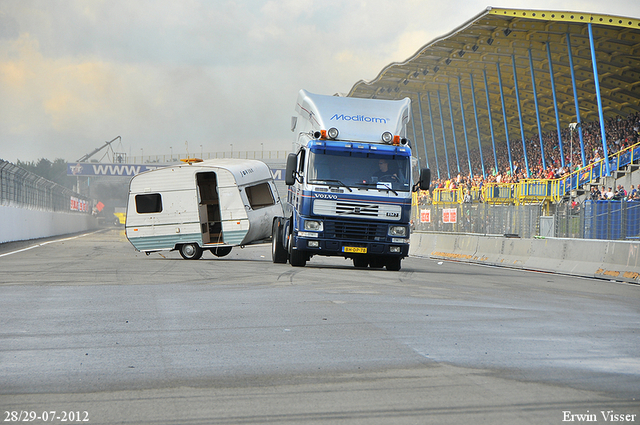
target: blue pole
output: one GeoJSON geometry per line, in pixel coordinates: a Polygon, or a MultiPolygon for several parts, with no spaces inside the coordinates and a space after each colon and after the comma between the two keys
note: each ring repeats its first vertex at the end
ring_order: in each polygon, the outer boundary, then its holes
{"type": "Polygon", "coordinates": [[[515,55],[512,55],[512,62],[513,72],[514,84],[519,121],[523,151],[525,162],[526,175],[528,179],[530,176],[530,171],[528,162],[527,151],[524,129],[523,124],[523,120],[520,102],[517,74],[515,55]]]}
{"type": "Polygon", "coordinates": [[[542,166],[546,171],[546,163],[544,151],[544,144],[541,127],[539,110],[537,93],[534,72],[532,53],[531,49],[528,49],[531,75],[532,86],[536,116],[538,132],[540,146],[542,159],[542,166]]]}
{"type": "Polygon", "coordinates": [[[460,76],[457,77],[460,101],[461,112],[463,128],[464,135],[468,162],[469,173],[471,178],[473,178],[473,174],[470,155],[469,145],[467,133],[466,122],[462,93],[460,76]]]}
{"type": "Polygon", "coordinates": [[[416,139],[415,119],[413,119],[413,113],[414,109],[412,107],[412,117],[411,121],[413,134],[413,140],[415,144],[415,148],[416,156],[418,160],[418,164],[420,164],[420,160],[419,151],[417,146],[418,146],[416,139]]]}
{"type": "Polygon", "coordinates": [[[563,149],[563,145],[561,132],[559,115],[555,84],[553,68],[551,55],[549,42],[546,42],[546,46],[549,66],[550,80],[552,91],[553,100],[556,122],[557,131],[561,160],[561,164],[564,168],[565,164],[565,159],[563,149]]]}
{"type": "Polygon", "coordinates": [[[580,142],[582,163],[583,167],[587,165],[584,147],[583,134],[581,126],[581,118],[579,108],[579,103],[577,91],[576,81],[574,68],[573,64],[571,43],[570,40],[570,35],[568,32],[566,35],[567,42],[568,54],[570,69],[571,73],[575,107],[577,124],[580,142]]]}
{"type": "Polygon", "coordinates": [[[456,161],[458,173],[461,173],[458,152],[457,141],[454,123],[451,98],[450,90],[450,86],[448,82],[447,85],[447,90],[449,106],[449,109],[451,121],[451,125],[453,137],[454,146],[456,157],[456,161]]]}
{"type": "Polygon", "coordinates": [[[607,145],[602,103],[597,66],[592,27],[591,23],[588,24],[589,37],[593,69],[594,79],[596,91],[601,132],[605,166],[605,172],[607,177],[610,176],[610,168],[607,145]]]}
{"type": "Polygon", "coordinates": [[[488,117],[491,135],[493,150],[494,161],[495,167],[496,172],[499,173],[499,170],[495,145],[495,140],[490,102],[489,92],[486,73],[486,69],[483,69],[484,82],[485,86],[486,99],[487,101],[488,117]]]}
{"type": "Polygon", "coordinates": [[[471,91],[475,117],[476,130],[477,134],[478,142],[482,172],[483,178],[486,178],[486,173],[483,158],[483,154],[481,142],[480,132],[478,118],[478,113],[476,103],[473,75],[471,73],[470,75],[471,91]]]}
{"type": "Polygon", "coordinates": [[[426,147],[426,141],[424,127],[424,117],[422,113],[421,104],[421,94],[417,92],[418,96],[418,105],[420,118],[421,126],[421,130],[422,136],[425,155],[425,158],[427,167],[429,167],[429,162],[428,155],[426,147]]]}
{"type": "Polygon", "coordinates": [[[439,180],[440,178],[440,173],[438,161],[438,155],[436,143],[434,127],[433,120],[432,110],[429,91],[428,93],[427,91],[427,96],[429,112],[431,125],[432,138],[434,146],[434,154],[436,162],[437,176],[439,180]]]}
{"type": "Polygon", "coordinates": [[[507,116],[506,112],[502,81],[501,76],[500,62],[497,62],[496,65],[497,69],[497,73],[499,85],[501,102],[505,131],[505,135],[507,147],[509,163],[509,168],[513,177],[513,166],[512,157],[510,145],[507,116]]]}
{"type": "Polygon", "coordinates": [[[441,100],[440,92],[438,89],[437,94],[438,101],[440,120],[443,137],[443,142],[445,154],[447,173],[448,178],[451,178],[449,163],[448,152],[447,147],[447,143],[443,118],[441,100]]]}

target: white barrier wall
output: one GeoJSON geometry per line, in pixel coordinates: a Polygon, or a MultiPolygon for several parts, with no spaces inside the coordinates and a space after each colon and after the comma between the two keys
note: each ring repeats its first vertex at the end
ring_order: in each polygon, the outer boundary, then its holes
{"type": "Polygon", "coordinates": [[[0,243],[13,241],[26,240],[80,232],[92,229],[97,228],[96,220],[90,214],[82,213],[60,212],[54,212],[0,205],[0,243]]]}
{"type": "Polygon", "coordinates": [[[431,233],[416,232],[411,235],[410,255],[493,265],[590,277],[595,277],[636,283],[640,283],[640,242],[550,238],[532,239],[509,238],[501,236],[431,233]]]}

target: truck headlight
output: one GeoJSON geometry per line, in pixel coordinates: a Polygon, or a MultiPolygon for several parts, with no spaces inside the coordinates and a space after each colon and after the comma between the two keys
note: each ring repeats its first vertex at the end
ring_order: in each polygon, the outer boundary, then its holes
{"type": "Polygon", "coordinates": [[[406,237],[407,235],[407,227],[405,226],[391,226],[390,225],[388,234],[393,237],[406,237]]]}
{"type": "Polygon", "coordinates": [[[312,220],[306,220],[304,223],[304,230],[311,231],[316,231],[318,232],[323,231],[323,225],[322,221],[312,220]]]}

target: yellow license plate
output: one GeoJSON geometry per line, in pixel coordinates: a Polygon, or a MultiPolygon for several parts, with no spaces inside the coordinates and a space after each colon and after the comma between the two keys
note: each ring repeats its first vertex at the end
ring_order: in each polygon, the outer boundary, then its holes
{"type": "Polygon", "coordinates": [[[367,253],[367,248],[365,247],[343,247],[343,252],[348,253],[363,253],[363,254],[367,253]]]}

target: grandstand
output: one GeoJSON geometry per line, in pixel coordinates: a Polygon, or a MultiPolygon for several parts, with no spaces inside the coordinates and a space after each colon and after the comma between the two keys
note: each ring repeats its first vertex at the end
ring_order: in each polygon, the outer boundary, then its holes
{"type": "MultiPolygon", "coordinates": [[[[584,214],[586,202],[598,202],[590,197],[591,186],[614,187],[640,183],[628,174],[638,168],[640,157],[640,19],[566,11],[518,10],[489,7],[451,32],[426,44],[405,62],[387,65],[373,81],[358,81],[346,95],[354,97],[392,99],[408,97],[412,100],[413,136],[412,147],[421,165],[432,169],[434,190],[419,195],[417,203],[442,207],[478,203],[500,206],[540,205],[539,215],[553,214],[563,202],[584,214]]],[[[619,237],[637,237],[637,232],[632,230],[619,237]]],[[[567,232],[566,236],[585,237],[577,232],[567,232]]],[[[581,228],[589,217],[582,217],[581,228]]]]}

